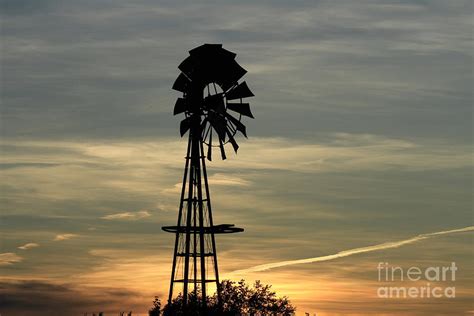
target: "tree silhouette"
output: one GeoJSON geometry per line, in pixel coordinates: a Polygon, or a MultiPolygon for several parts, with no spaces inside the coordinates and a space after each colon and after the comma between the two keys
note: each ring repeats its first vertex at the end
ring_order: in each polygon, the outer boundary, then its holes
{"type": "Polygon", "coordinates": [[[289,316],[294,315],[296,308],[292,306],[288,298],[286,297],[278,298],[275,292],[271,290],[271,285],[264,285],[259,281],[255,281],[253,288],[251,288],[242,280],[237,283],[229,280],[226,280],[221,283],[221,294],[223,313],[225,315],[256,315],[265,316],[269,315],[282,316],[289,316]]]}
{"type": "MultiPolygon", "coordinates": [[[[271,285],[265,285],[258,281],[254,283],[253,287],[249,287],[244,280],[237,282],[225,280],[220,283],[221,297],[221,305],[217,304],[217,296],[215,293],[212,297],[208,297],[208,306],[205,314],[212,316],[238,316],[242,315],[261,316],[294,316],[296,308],[292,305],[287,297],[277,297],[276,293],[271,290],[271,285]]],[[[162,310],[163,316],[197,316],[202,315],[200,304],[200,293],[191,292],[188,296],[188,303],[186,312],[183,308],[183,296],[181,293],[161,310],[161,303],[158,297],[155,297],[152,308],[149,312],[149,316],[159,316],[162,310]]]]}
{"type": "Polygon", "coordinates": [[[155,296],[155,299],[154,299],[152,308],[149,311],[149,316],[160,316],[161,312],[161,302],[159,297],[157,296],[155,296]]]}

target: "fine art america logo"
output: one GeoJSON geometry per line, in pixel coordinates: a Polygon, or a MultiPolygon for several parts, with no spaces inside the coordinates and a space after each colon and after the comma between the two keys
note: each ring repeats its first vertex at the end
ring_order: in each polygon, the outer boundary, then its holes
{"type": "Polygon", "coordinates": [[[392,266],[387,262],[379,262],[377,267],[378,275],[378,282],[385,282],[384,286],[377,287],[377,297],[383,298],[455,298],[455,287],[447,283],[456,281],[456,272],[458,269],[455,262],[447,266],[431,266],[423,268],[415,266],[405,269],[399,266],[392,266]],[[391,286],[393,282],[414,282],[409,286],[391,286]],[[436,281],[436,285],[431,283],[436,281]]]}

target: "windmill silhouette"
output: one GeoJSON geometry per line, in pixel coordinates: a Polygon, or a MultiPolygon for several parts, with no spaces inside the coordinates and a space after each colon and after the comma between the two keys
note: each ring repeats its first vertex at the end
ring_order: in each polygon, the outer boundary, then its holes
{"type": "Polygon", "coordinates": [[[183,304],[185,308],[188,303],[188,295],[193,292],[202,294],[198,298],[204,315],[207,307],[206,299],[208,284],[216,283],[218,301],[220,305],[219,275],[215,235],[242,232],[243,228],[238,228],[231,224],[214,225],[213,221],[211,203],[205,158],[211,161],[213,148],[219,148],[222,159],[226,159],[225,144],[230,143],[236,153],[239,147],[234,137],[238,131],[247,137],[245,125],[241,121],[243,116],[253,118],[248,102],[244,104],[241,99],[254,96],[245,82],[238,83],[246,72],[235,60],[236,54],[222,48],[222,44],[205,44],[189,51],[190,55],[178,67],[181,71],[172,88],[183,93],[183,97],[178,98],[174,110],[174,115],[184,113],[185,117],[180,124],[180,133],[182,137],[188,132],[188,142],[177,225],[161,227],[164,231],[176,234],[168,302],[172,302],[175,283],[182,283],[183,304]]]}

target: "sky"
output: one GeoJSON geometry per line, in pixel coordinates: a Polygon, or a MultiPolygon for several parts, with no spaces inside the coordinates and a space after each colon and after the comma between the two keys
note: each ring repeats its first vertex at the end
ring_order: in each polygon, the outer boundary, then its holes
{"type": "Polygon", "coordinates": [[[217,237],[221,278],[271,284],[279,296],[288,296],[300,315],[401,315],[470,315],[474,314],[472,162],[473,10],[471,1],[376,1],[236,1],[1,0],[1,90],[0,313],[7,315],[81,315],[85,312],[103,311],[115,314],[130,310],[145,315],[155,296],[167,297],[174,238],[160,229],[176,222],[187,139],[179,137],[179,118],[171,115],[178,92],[170,89],[189,50],[205,43],[222,43],[224,48],[237,53],[237,62],[248,71],[244,78],[255,95],[250,101],[255,120],[246,120],[248,139],[239,137],[240,152],[208,164],[215,223],[233,223],[246,229],[242,234],[217,237]],[[378,280],[380,262],[406,269],[450,266],[454,261],[457,268],[456,280],[430,282],[431,286],[456,287],[456,297],[428,298],[379,298],[379,287],[426,287],[427,280],[378,280]]]}

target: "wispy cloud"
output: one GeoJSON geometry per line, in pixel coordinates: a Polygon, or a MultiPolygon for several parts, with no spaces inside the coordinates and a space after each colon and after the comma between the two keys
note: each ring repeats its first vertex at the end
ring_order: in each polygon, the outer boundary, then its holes
{"type": "MultiPolygon", "coordinates": [[[[365,170],[384,170],[388,167],[395,167],[402,170],[415,170],[448,169],[468,166],[472,165],[470,147],[466,145],[443,142],[434,143],[408,139],[388,137],[375,134],[331,133],[309,141],[277,137],[254,137],[245,143],[245,150],[239,151],[238,159],[232,159],[232,166],[251,169],[272,169],[314,172],[365,170]]],[[[167,168],[181,168],[185,161],[175,158],[182,155],[185,150],[185,142],[171,138],[162,138],[154,142],[147,141],[135,142],[111,142],[106,145],[99,143],[47,141],[31,141],[15,142],[3,141],[2,144],[14,149],[3,153],[2,160],[4,164],[22,163],[19,167],[34,169],[38,172],[46,173],[50,170],[42,170],[36,165],[50,162],[58,166],[69,167],[90,164],[113,166],[120,166],[119,170],[125,171],[129,168],[142,171],[138,177],[118,178],[104,179],[99,182],[112,186],[137,191],[144,190],[143,186],[149,187],[152,182],[147,177],[153,168],[153,178],[157,181],[156,176],[162,176],[167,168]],[[160,166],[161,173],[156,174],[156,166],[160,166]],[[143,159],[143,152],[147,152],[147,159],[143,159]]],[[[236,179],[238,184],[243,184],[240,178],[218,173],[210,178],[218,184],[227,183],[236,179]]],[[[214,168],[227,167],[227,163],[216,159],[213,163],[214,168]]],[[[8,170],[4,173],[16,172],[8,170]]]]}
{"type": "MultiPolygon", "coordinates": [[[[209,184],[212,186],[223,186],[238,187],[236,186],[244,187],[251,186],[252,182],[241,178],[236,176],[228,175],[220,173],[217,173],[209,177],[209,184]]],[[[166,194],[176,194],[181,192],[182,187],[182,183],[177,183],[172,186],[161,191],[166,194]]]]}
{"type": "Polygon", "coordinates": [[[132,212],[127,212],[112,214],[101,217],[102,219],[109,220],[136,220],[149,217],[151,216],[150,212],[149,212],[145,210],[144,211],[132,212]]]}
{"type": "Polygon", "coordinates": [[[69,234],[59,234],[55,236],[54,241],[61,241],[68,240],[72,238],[74,238],[80,236],[76,234],[72,234],[68,233],[69,234]]]}
{"type": "Polygon", "coordinates": [[[21,262],[24,259],[21,257],[14,253],[1,253],[0,256],[0,266],[3,265],[11,265],[15,263],[21,262]]]}
{"type": "Polygon", "coordinates": [[[217,173],[215,174],[209,178],[209,183],[212,185],[233,186],[248,186],[252,183],[249,181],[236,176],[231,176],[219,173],[217,173]]]}
{"type": "Polygon", "coordinates": [[[339,258],[346,257],[358,254],[371,252],[399,247],[437,236],[456,233],[474,231],[474,226],[471,226],[463,228],[437,232],[417,235],[417,236],[404,240],[384,243],[366,247],[356,248],[339,252],[335,254],[323,256],[303,259],[284,261],[260,265],[245,269],[233,271],[234,274],[243,274],[247,273],[265,271],[270,269],[294,265],[301,264],[319,262],[334,260],[339,258]]]}
{"type": "Polygon", "coordinates": [[[19,246],[18,249],[25,250],[31,249],[34,248],[39,247],[39,244],[35,243],[27,243],[22,246],[19,246]]]}

